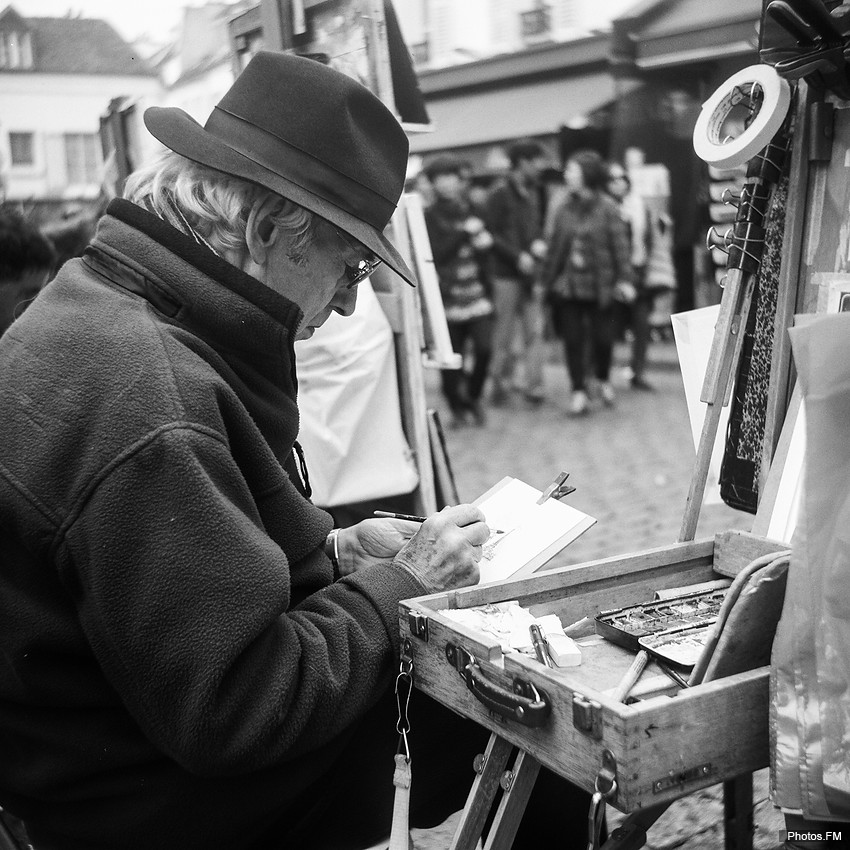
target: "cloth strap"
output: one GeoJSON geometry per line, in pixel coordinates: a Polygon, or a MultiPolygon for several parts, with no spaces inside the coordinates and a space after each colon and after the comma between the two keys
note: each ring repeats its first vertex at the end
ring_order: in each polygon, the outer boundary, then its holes
{"type": "Polygon", "coordinates": [[[410,850],[411,846],[409,827],[410,788],[412,780],[411,763],[404,753],[395,754],[395,769],[393,779],[395,790],[391,834],[388,850],[410,850]]]}

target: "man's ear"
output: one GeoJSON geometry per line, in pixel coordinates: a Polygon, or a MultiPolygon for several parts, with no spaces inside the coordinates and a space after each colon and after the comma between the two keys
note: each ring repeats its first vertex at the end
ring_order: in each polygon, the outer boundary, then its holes
{"type": "Polygon", "coordinates": [[[258,265],[263,265],[267,257],[268,251],[278,238],[279,231],[270,220],[270,216],[274,213],[279,202],[275,197],[266,196],[255,201],[249,213],[246,229],[246,245],[251,259],[258,265]]]}

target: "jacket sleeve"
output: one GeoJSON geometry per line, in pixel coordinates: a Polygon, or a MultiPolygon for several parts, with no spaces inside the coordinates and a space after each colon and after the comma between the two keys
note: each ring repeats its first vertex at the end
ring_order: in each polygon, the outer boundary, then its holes
{"type": "Polygon", "coordinates": [[[565,265],[566,254],[569,248],[569,239],[564,220],[563,207],[557,211],[553,219],[550,238],[547,253],[541,269],[540,281],[545,289],[550,290],[565,265]]]}
{"type": "Polygon", "coordinates": [[[487,228],[493,239],[492,251],[494,255],[517,271],[517,262],[522,251],[513,234],[510,222],[511,211],[507,196],[507,188],[498,185],[490,194],[487,199],[485,221],[487,228]]]}
{"type": "Polygon", "coordinates": [[[431,210],[425,212],[425,220],[431,246],[432,256],[436,265],[442,265],[456,258],[461,247],[469,238],[465,231],[456,227],[453,222],[431,210]]]}
{"type": "MultiPolygon", "coordinates": [[[[411,575],[396,566],[371,567],[311,594],[292,609],[290,571],[297,568],[264,530],[255,502],[222,435],[199,425],[166,429],[126,454],[102,479],[65,535],[64,580],[75,598],[81,624],[107,678],[149,739],[188,771],[208,776],[253,771],[323,746],[367,709],[390,681],[398,648],[397,600],[425,592],[411,575]]],[[[307,550],[303,561],[325,558],[320,549],[307,550]]]]}
{"type": "Polygon", "coordinates": [[[628,228],[616,208],[613,205],[606,207],[607,213],[609,239],[614,269],[614,282],[622,281],[633,282],[634,278],[634,273],[631,261],[631,249],[628,228]]]}

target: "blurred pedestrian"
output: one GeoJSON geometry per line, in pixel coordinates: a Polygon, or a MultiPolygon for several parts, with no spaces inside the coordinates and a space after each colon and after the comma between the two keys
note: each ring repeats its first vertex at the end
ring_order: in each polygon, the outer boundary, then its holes
{"type": "Polygon", "coordinates": [[[632,190],[631,181],[623,164],[615,162],[608,166],[607,190],[618,205],[620,214],[627,228],[631,253],[630,257],[633,275],[634,292],[627,295],[617,306],[623,317],[623,327],[631,331],[630,385],[634,390],[653,390],[645,376],[647,353],[650,337],[650,315],[652,311],[655,293],[646,286],[646,272],[652,234],[651,214],[641,196],[632,190]]]}
{"type": "Polygon", "coordinates": [[[482,425],[485,419],[481,398],[492,353],[493,305],[488,293],[486,266],[490,258],[493,241],[482,220],[474,212],[468,198],[468,182],[464,178],[462,161],[450,156],[441,156],[426,165],[426,171],[434,191],[434,201],[425,214],[432,253],[440,285],[450,337],[454,350],[463,356],[463,366],[458,370],[443,370],[441,374],[443,391],[452,412],[451,426],[457,427],[468,423],[482,425]]]}
{"type": "Polygon", "coordinates": [[[552,238],[541,274],[541,281],[552,309],[555,331],[563,341],[572,390],[569,412],[575,416],[588,412],[587,375],[587,342],[591,343],[593,369],[600,384],[601,398],[606,405],[613,404],[615,396],[610,377],[615,326],[613,306],[615,299],[626,300],[633,291],[632,274],[627,230],[615,203],[604,191],[608,175],[605,162],[596,151],[582,150],[571,155],[565,167],[566,196],[554,214],[552,238]]]}
{"type": "Polygon", "coordinates": [[[56,255],[52,244],[34,225],[30,223],[16,210],[10,207],[0,208],[0,336],[4,333],[32,302],[49,279],[55,265],[56,255]]]}
{"type": "Polygon", "coordinates": [[[467,199],[473,212],[484,220],[487,214],[487,205],[492,179],[486,175],[473,175],[470,179],[467,195],[467,199]]]}
{"type": "Polygon", "coordinates": [[[495,325],[493,337],[492,384],[491,402],[495,405],[504,404],[513,385],[515,332],[519,324],[522,334],[520,358],[525,370],[525,398],[534,405],[544,401],[543,368],[544,357],[542,307],[540,295],[533,286],[539,265],[546,252],[546,245],[542,238],[539,192],[539,176],[546,163],[545,151],[540,144],[531,139],[513,143],[507,151],[510,162],[510,173],[492,189],[488,197],[486,224],[493,237],[493,292],[495,311],[495,325]]]}
{"type": "Polygon", "coordinates": [[[424,171],[420,171],[415,177],[408,181],[409,185],[406,186],[406,191],[410,191],[418,193],[422,200],[423,208],[427,208],[433,201],[434,195],[433,188],[429,179],[424,171]]]}

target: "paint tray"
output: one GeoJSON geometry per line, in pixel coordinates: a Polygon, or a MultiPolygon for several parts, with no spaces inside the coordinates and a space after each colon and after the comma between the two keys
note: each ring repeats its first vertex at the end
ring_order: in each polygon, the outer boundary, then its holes
{"type": "Polygon", "coordinates": [[[643,638],[671,631],[711,625],[717,620],[721,605],[728,588],[717,588],[711,590],[688,593],[661,600],[655,600],[601,612],[595,618],[595,631],[614,643],[636,652],[643,648],[638,642],[643,638]]]}
{"type": "Polygon", "coordinates": [[[660,632],[639,638],[638,643],[641,649],[645,649],[653,656],[660,661],[665,662],[677,669],[685,671],[691,671],[704,652],[714,623],[692,626],[660,632]]]}

